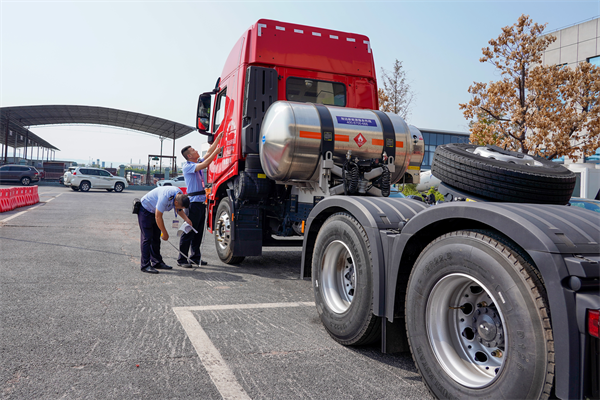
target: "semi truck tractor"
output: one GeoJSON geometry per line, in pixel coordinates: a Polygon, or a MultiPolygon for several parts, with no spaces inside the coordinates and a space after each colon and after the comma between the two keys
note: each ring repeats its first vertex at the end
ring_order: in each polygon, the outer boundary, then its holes
{"type": "Polygon", "coordinates": [[[418,183],[424,146],[421,133],[397,115],[378,111],[377,83],[370,40],[367,36],[269,20],[260,20],[244,32],[232,50],[214,89],[199,96],[196,128],[211,141],[222,131],[222,152],[209,168],[208,228],[214,235],[217,253],[223,262],[236,265],[248,256],[259,256],[265,246],[302,246],[301,276],[312,281],[317,311],[326,330],[339,344],[356,346],[380,341],[382,352],[410,352],[428,389],[436,398],[598,398],[598,336],[600,256],[600,214],[567,205],[575,184],[575,176],[563,167],[544,159],[490,146],[451,144],[437,148],[431,167],[447,202],[431,207],[417,200],[389,198],[391,184],[418,183]]]}

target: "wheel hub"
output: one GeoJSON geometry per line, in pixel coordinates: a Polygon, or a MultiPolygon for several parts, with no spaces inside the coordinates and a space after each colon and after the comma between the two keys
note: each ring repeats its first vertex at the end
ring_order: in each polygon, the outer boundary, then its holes
{"type": "Polygon", "coordinates": [[[230,240],[231,225],[229,215],[226,213],[222,213],[217,220],[215,232],[216,238],[219,245],[223,250],[227,248],[229,244],[230,240]]]}
{"type": "Polygon", "coordinates": [[[344,275],[345,281],[346,292],[350,298],[351,300],[354,294],[355,280],[354,264],[353,266],[351,258],[349,258],[345,268],[346,272],[344,275]]]}
{"type": "Polygon", "coordinates": [[[346,244],[341,241],[337,240],[329,244],[324,253],[321,275],[319,279],[319,285],[323,293],[325,301],[330,309],[337,313],[343,313],[349,309],[354,297],[357,277],[355,271],[354,262],[350,251],[346,244]]]}
{"type": "Polygon", "coordinates": [[[476,310],[472,319],[474,323],[473,325],[473,329],[479,337],[477,339],[480,343],[487,347],[492,347],[494,348],[504,346],[504,335],[501,320],[494,309],[487,307],[483,307],[476,310]]]}
{"type": "Polygon", "coordinates": [[[486,147],[478,147],[472,152],[486,158],[494,159],[516,164],[535,166],[540,167],[544,165],[529,155],[512,152],[515,154],[506,154],[511,152],[495,151],[494,148],[486,147]]]}
{"type": "Polygon", "coordinates": [[[480,282],[467,274],[455,273],[444,277],[433,287],[427,302],[427,332],[431,347],[442,368],[457,382],[467,387],[474,388],[485,387],[495,380],[502,369],[505,358],[505,333],[503,329],[502,316],[495,306],[495,300],[491,292],[480,282]]]}

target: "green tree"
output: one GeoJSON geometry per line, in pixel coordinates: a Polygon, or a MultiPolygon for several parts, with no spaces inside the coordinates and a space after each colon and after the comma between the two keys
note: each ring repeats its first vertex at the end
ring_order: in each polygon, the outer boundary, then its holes
{"type": "Polygon", "coordinates": [[[415,95],[407,81],[406,74],[400,61],[396,59],[392,71],[388,71],[383,68],[381,70],[383,88],[378,89],[379,108],[381,111],[394,113],[406,120],[410,114],[412,105],[415,95]]]}

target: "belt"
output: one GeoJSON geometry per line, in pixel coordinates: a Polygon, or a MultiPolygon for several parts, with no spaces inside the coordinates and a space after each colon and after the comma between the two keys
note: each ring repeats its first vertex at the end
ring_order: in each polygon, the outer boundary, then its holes
{"type": "Polygon", "coordinates": [[[206,190],[202,190],[200,191],[189,193],[186,194],[190,197],[193,196],[205,195],[206,190]]]}

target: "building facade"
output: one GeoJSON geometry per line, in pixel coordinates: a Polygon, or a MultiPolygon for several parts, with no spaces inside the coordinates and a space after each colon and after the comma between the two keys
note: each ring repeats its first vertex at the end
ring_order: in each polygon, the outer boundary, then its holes
{"type": "MultiPolygon", "coordinates": [[[[580,63],[587,62],[600,67],[600,16],[546,34],[556,37],[556,41],[549,46],[543,54],[542,65],[562,65],[573,68],[580,63]]],[[[564,157],[553,161],[562,162],[577,175],[577,181],[573,196],[600,199],[600,147],[594,155],[585,158],[571,159],[564,157]]]]}
{"type": "Polygon", "coordinates": [[[546,34],[556,37],[556,41],[547,48],[543,55],[543,65],[554,65],[558,64],[573,67],[582,62],[589,62],[600,67],[600,18],[599,17],[548,33],[546,34]]]}

